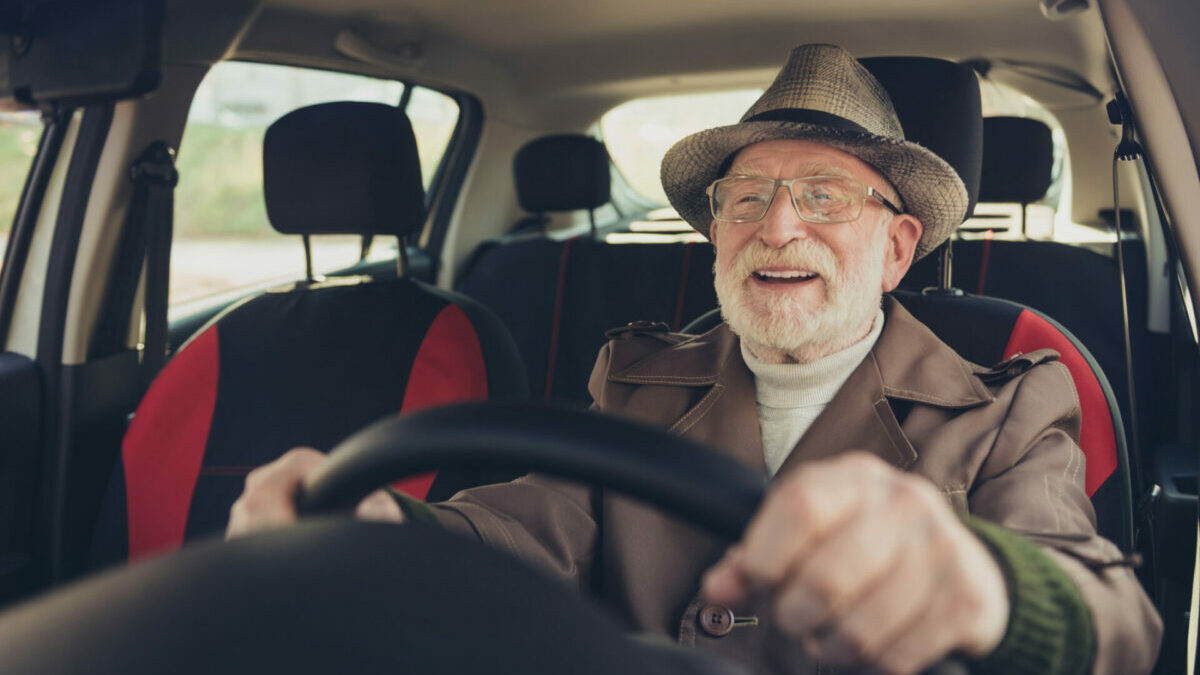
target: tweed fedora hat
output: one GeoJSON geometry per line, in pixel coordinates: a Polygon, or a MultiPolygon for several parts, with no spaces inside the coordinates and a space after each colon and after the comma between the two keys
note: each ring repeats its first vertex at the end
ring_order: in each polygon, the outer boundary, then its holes
{"type": "Polygon", "coordinates": [[[855,156],[883,175],[899,193],[905,211],[920,220],[925,228],[914,253],[920,259],[948,238],[963,221],[968,204],[968,192],[960,176],[945,160],[917,143],[907,142],[891,101],[882,85],[848,52],[834,45],[812,44],[796,47],[773,83],[736,124],[705,130],[682,139],[665,154],[661,169],[662,184],[671,204],[692,227],[707,237],[712,218],[705,189],[721,175],[723,166],[742,148],[759,142],[783,139],[813,140],[855,156]]]}

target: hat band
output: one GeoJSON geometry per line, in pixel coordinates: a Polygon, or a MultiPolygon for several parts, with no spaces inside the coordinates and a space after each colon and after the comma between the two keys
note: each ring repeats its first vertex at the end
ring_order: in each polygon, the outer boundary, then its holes
{"type": "Polygon", "coordinates": [[[798,123],[822,126],[844,131],[862,133],[869,133],[864,127],[852,121],[830,113],[816,110],[784,108],[766,111],[748,118],[743,122],[756,122],[765,121],[798,123]]]}

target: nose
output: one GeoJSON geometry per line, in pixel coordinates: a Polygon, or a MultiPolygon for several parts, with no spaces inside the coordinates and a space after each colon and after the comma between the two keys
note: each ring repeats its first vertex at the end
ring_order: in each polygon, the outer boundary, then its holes
{"type": "Polygon", "coordinates": [[[777,189],[767,213],[760,223],[759,238],[764,244],[772,248],[783,248],[794,240],[807,238],[809,224],[800,219],[791,197],[791,192],[787,186],[781,185],[777,189]]]}

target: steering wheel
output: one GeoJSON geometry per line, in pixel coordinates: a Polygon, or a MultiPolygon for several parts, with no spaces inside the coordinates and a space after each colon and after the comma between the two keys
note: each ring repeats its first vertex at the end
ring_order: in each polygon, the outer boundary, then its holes
{"type": "MultiPolygon", "coordinates": [[[[18,673],[144,673],[369,672],[544,673],[678,672],[713,675],[743,672],[740,668],[692,651],[632,641],[612,618],[568,588],[551,583],[516,560],[461,537],[415,523],[403,527],[316,516],[297,525],[227,542],[212,541],[90,579],[0,615],[0,671],[18,673]]],[[[306,481],[297,500],[302,513],[317,514],[347,510],[376,488],[405,474],[455,466],[521,467],[618,489],[728,538],[737,538],[763,496],[763,478],[745,467],[702,446],[654,428],[586,412],[540,406],[495,403],[458,405],[385,420],[356,434],[335,448],[326,464],[306,481]]],[[[941,664],[937,672],[963,672],[957,664],[941,664]]]]}
{"type": "Polygon", "coordinates": [[[644,424],[564,407],[511,403],[469,403],[433,409],[377,422],[345,440],[330,453],[329,460],[306,480],[296,500],[301,514],[317,514],[349,509],[389,480],[439,468],[509,469],[517,467],[605,487],[645,501],[724,538],[737,539],[762,500],[765,486],[763,477],[742,464],[697,443],[644,424]]]}

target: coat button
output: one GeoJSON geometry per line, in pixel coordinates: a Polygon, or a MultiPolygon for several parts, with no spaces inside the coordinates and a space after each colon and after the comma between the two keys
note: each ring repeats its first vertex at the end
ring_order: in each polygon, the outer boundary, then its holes
{"type": "Polygon", "coordinates": [[[723,637],[732,631],[734,623],[734,614],[730,609],[721,605],[711,604],[703,607],[698,616],[700,626],[704,632],[713,637],[723,637]]]}

